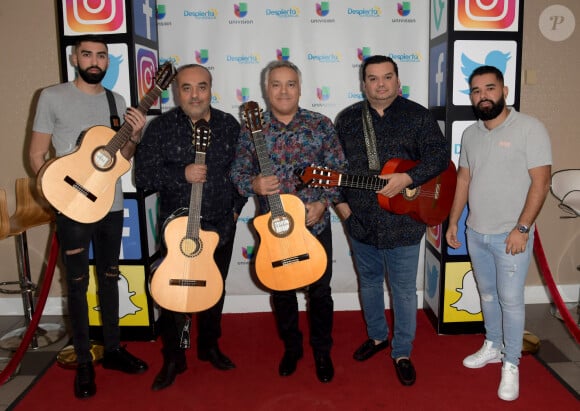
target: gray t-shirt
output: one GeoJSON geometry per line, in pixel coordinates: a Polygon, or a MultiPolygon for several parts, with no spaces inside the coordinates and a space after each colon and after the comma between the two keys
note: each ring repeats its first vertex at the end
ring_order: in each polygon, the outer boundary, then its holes
{"type": "MultiPolygon", "coordinates": [[[[33,126],[34,131],[52,135],[52,144],[58,157],[68,154],[74,150],[79,136],[83,131],[93,126],[100,125],[110,127],[110,110],[105,92],[95,95],[90,95],[79,90],[72,81],[45,88],[40,94],[33,126]]],[[[120,178],[116,183],[115,190],[115,195],[111,211],[123,210],[123,196],[120,178]]],[[[117,109],[117,113],[121,119],[126,110],[126,104],[122,96],[114,92],[117,109]]]]}
{"type": "Polygon", "coordinates": [[[504,123],[489,131],[481,120],[467,128],[463,133],[459,163],[460,167],[468,168],[471,178],[468,197],[469,211],[466,225],[481,234],[498,234],[511,231],[517,223],[524,206],[531,180],[528,169],[552,164],[550,139],[546,129],[540,121],[530,116],[517,112],[514,108],[510,108],[510,112],[504,123]]]}

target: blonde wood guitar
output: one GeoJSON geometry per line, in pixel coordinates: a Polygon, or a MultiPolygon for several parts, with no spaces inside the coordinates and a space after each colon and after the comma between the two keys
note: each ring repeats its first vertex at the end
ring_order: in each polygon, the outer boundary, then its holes
{"type": "MultiPolygon", "coordinates": [[[[254,226],[260,237],[260,241],[256,255],[255,262],[256,274],[263,285],[273,290],[281,291],[297,289],[310,285],[322,277],[327,267],[327,255],[322,245],[306,227],[305,210],[304,203],[297,196],[288,194],[266,196],[271,210],[267,213],[254,218],[254,226]]],[[[266,149],[266,145],[262,130],[261,110],[256,102],[247,102],[243,108],[243,112],[247,127],[251,131],[259,162],[262,176],[274,175],[271,161],[266,149]]]]}
{"type": "MultiPolygon", "coordinates": [[[[202,311],[210,308],[218,302],[222,295],[224,286],[222,277],[213,256],[219,241],[218,233],[201,230],[201,206],[203,183],[193,183],[192,187],[188,214],[184,216],[186,209],[180,209],[169,218],[164,227],[164,238],[167,248],[167,255],[153,275],[150,286],[153,299],[162,307],[172,311],[188,313],[202,311]]],[[[194,127],[194,145],[196,149],[195,164],[205,164],[205,155],[210,138],[210,128],[204,120],[199,120],[194,127]]]]}
{"type": "MultiPolygon", "coordinates": [[[[127,142],[132,135],[132,128],[129,123],[125,122],[118,132],[104,126],[94,126],[84,132],[80,145],[75,151],[69,154],[47,162],[39,172],[38,177],[42,194],[51,205],[69,218],[82,223],[92,223],[100,220],[110,211],[114,198],[116,181],[131,168],[131,163],[121,155],[120,150],[127,142]]],[[[166,62],[157,73],[155,85],[143,98],[139,104],[138,108],[142,113],[146,112],[160,95],[162,91],[168,87],[175,75],[175,70],[170,62],[166,62]]]]}

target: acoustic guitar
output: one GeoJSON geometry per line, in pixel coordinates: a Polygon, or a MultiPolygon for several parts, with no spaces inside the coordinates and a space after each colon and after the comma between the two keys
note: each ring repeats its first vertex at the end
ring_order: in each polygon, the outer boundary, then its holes
{"type": "MultiPolygon", "coordinates": [[[[412,189],[406,188],[394,197],[389,198],[381,194],[376,194],[380,207],[394,214],[407,214],[414,219],[429,226],[438,225],[448,217],[453,201],[456,185],[456,166],[450,161],[447,169],[434,178],[419,186],[412,189]]],[[[312,166],[297,172],[302,182],[311,187],[332,187],[336,186],[379,191],[389,182],[377,176],[370,176],[342,174],[323,167],[312,166]]],[[[406,172],[417,165],[418,161],[398,159],[391,159],[382,168],[380,175],[406,172]]]]}
{"type": "MultiPolygon", "coordinates": [[[[132,126],[126,121],[117,133],[107,126],[95,126],[88,129],[83,133],[79,146],[70,154],[49,161],[39,170],[38,179],[42,194],[52,206],[68,217],[78,222],[85,223],[92,223],[100,220],[110,211],[114,198],[116,181],[131,168],[131,163],[120,154],[120,149],[127,143],[132,133],[132,126]]],[[[175,76],[175,70],[171,62],[166,62],[158,71],[156,75],[156,83],[140,102],[137,108],[145,114],[160,95],[163,90],[167,88],[175,76]]]]}
{"type": "MultiPolygon", "coordinates": [[[[151,296],[162,307],[172,311],[188,313],[202,311],[210,308],[218,302],[222,295],[224,286],[222,277],[213,256],[219,241],[218,233],[201,230],[201,206],[203,183],[192,183],[189,209],[179,209],[168,219],[163,228],[164,239],[167,249],[167,254],[153,275],[150,286],[151,296]]],[[[199,120],[194,127],[193,143],[196,151],[195,164],[205,164],[205,157],[211,134],[208,124],[205,120],[199,120]]]]}
{"type": "MultiPolygon", "coordinates": [[[[291,194],[276,194],[267,196],[270,212],[254,217],[254,226],[260,238],[255,260],[256,273],[262,284],[270,289],[279,291],[292,290],[307,286],[320,279],[326,270],[327,262],[327,255],[321,243],[310,233],[305,224],[305,206],[301,199],[291,194]]],[[[244,104],[243,109],[243,114],[247,127],[251,131],[262,175],[269,176],[274,174],[271,160],[267,151],[265,138],[262,133],[262,121],[261,110],[256,102],[251,101],[244,104]]]]}

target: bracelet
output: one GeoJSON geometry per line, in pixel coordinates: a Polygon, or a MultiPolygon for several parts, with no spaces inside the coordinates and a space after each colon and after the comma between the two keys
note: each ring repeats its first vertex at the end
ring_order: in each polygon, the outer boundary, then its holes
{"type": "Polygon", "coordinates": [[[134,144],[135,145],[141,144],[140,143],[140,141],[136,141],[131,138],[129,138],[128,141],[134,144]]]}

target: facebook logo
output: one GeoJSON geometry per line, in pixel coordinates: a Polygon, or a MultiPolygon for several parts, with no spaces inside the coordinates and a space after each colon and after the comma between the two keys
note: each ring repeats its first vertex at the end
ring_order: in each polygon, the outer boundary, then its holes
{"type": "Polygon", "coordinates": [[[429,75],[429,107],[445,106],[446,102],[446,81],[447,75],[446,71],[447,61],[447,52],[446,43],[444,42],[432,48],[430,52],[429,75]]]}
{"type": "Polygon", "coordinates": [[[133,13],[135,34],[139,36],[153,41],[157,41],[157,28],[156,9],[155,0],[133,0],[133,13]]]}

